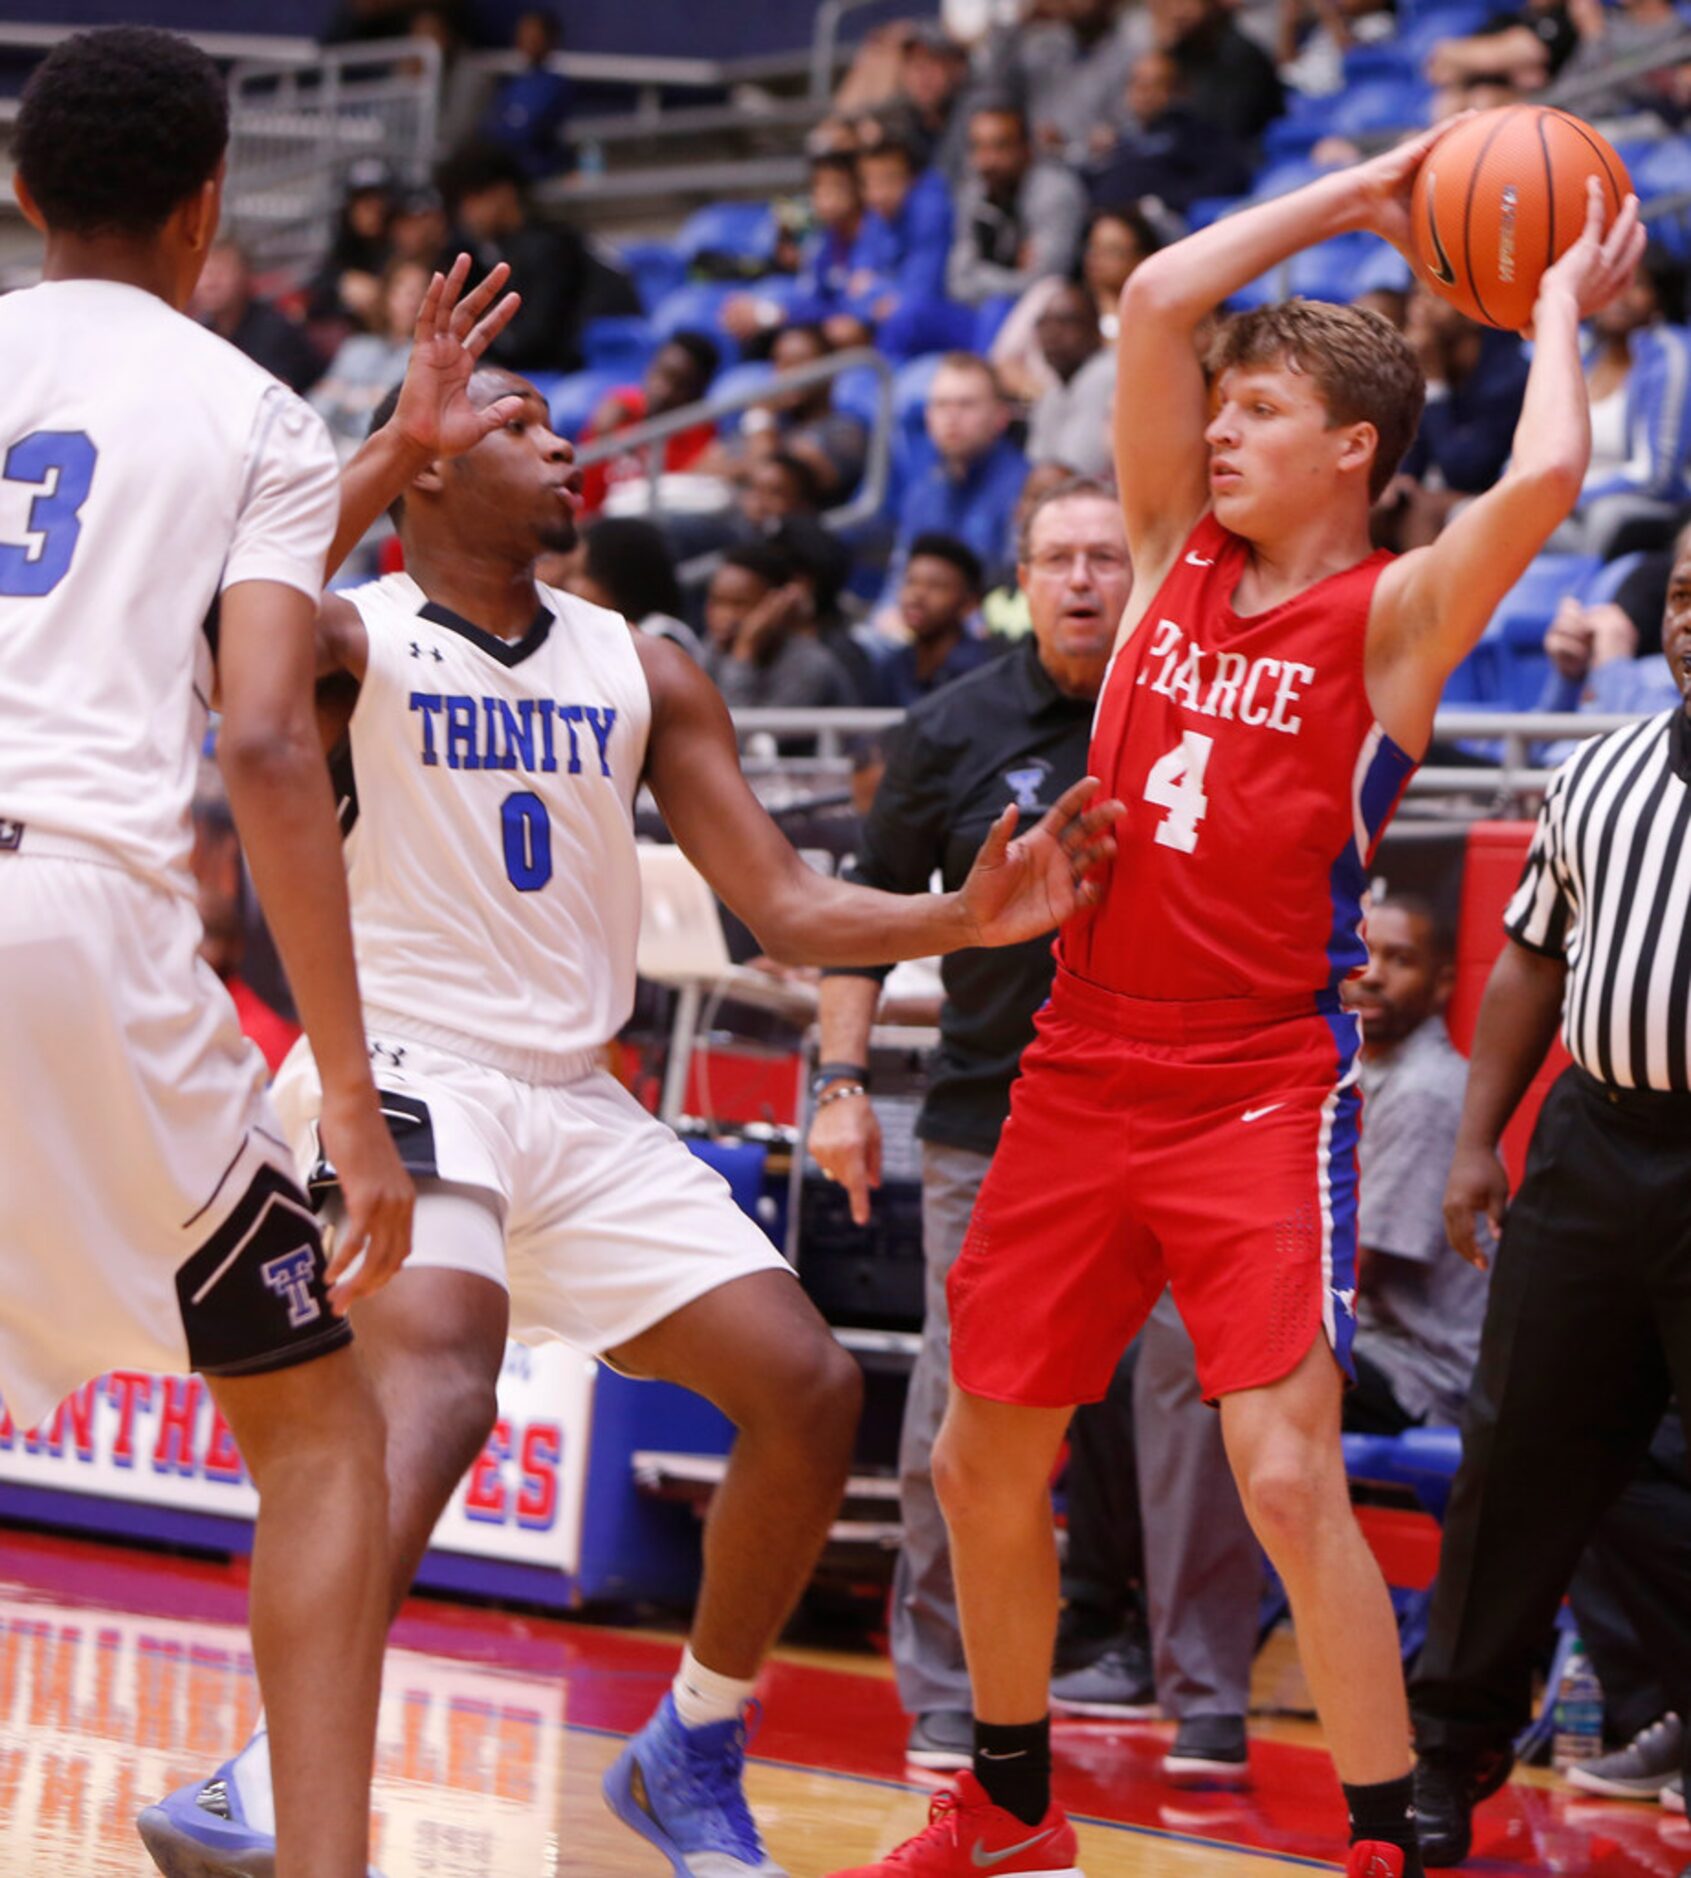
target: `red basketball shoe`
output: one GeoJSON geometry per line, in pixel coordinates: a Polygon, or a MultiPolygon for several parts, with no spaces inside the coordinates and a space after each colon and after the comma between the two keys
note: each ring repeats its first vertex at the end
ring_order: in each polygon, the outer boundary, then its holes
{"type": "Polygon", "coordinates": [[[1039,1826],[1034,1828],[992,1803],[971,1771],[959,1773],[954,1791],[942,1791],[933,1798],[927,1828],[873,1864],[834,1874],[832,1878],[980,1878],[984,1872],[995,1878],[1081,1878],[1076,1835],[1062,1810],[1053,1802],[1039,1826]]]}
{"type": "Polygon", "coordinates": [[[1402,1848],[1389,1843],[1368,1841],[1355,1843],[1350,1849],[1345,1870],[1346,1878],[1402,1878],[1406,1868],[1406,1856],[1402,1848]]]}

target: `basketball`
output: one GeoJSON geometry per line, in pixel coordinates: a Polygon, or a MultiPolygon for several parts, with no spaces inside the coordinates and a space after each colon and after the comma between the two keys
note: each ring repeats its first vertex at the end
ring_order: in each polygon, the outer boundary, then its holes
{"type": "Polygon", "coordinates": [[[1583,121],[1553,108],[1522,104],[1489,110],[1449,132],[1423,158],[1412,187],[1411,224],[1417,269],[1427,285],[1474,320],[1500,329],[1519,330],[1530,321],[1541,276],[1577,239],[1586,219],[1588,178],[1596,176],[1603,185],[1608,220],[1617,213],[1632,184],[1625,166],[1607,139],[1583,121]]]}

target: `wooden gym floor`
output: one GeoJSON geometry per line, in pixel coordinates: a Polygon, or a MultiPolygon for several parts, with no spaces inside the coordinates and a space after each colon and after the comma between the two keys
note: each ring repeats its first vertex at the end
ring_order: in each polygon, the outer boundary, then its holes
{"type": "MultiPolygon", "coordinates": [[[[153,1870],[133,1834],[132,1814],[153,1796],[211,1769],[245,1739],[256,1697],[241,1621],[245,1601],[239,1569],[21,1533],[0,1533],[0,1878],[145,1878],[153,1870]]],[[[387,1878],[666,1878],[661,1859],[614,1822],[598,1798],[599,1774],[660,1697],[676,1658],[674,1638],[416,1599],[402,1618],[389,1659],[381,1731],[377,1858],[387,1878]]],[[[1262,1718],[1253,1722],[1253,1788],[1244,1794],[1174,1792],[1156,1770],[1169,1730],[1158,1724],[1062,1726],[1058,1735],[1059,1793],[1081,1824],[1087,1878],[1251,1878],[1336,1867],[1343,1850],[1338,1791],[1310,1723],[1262,1718]]],[[[814,1878],[876,1855],[922,1824],[928,1794],[903,1778],[901,1718],[884,1663],[869,1655],[789,1651],[770,1669],[749,1787],[772,1852],[796,1878],[814,1878]]],[[[1691,1858],[1691,1831],[1653,1806],[1577,1801],[1548,1776],[1529,1774],[1481,1810],[1473,1871],[1493,1877],[1554,1872],[1605,1878],[1675,1878],[1691,1858]]],[[[1297,1708],[1303,1697],[1290,1645],[1277,1638],[1259,1664],[1257,1699],[1264,1707],[1297,1708]]]]}

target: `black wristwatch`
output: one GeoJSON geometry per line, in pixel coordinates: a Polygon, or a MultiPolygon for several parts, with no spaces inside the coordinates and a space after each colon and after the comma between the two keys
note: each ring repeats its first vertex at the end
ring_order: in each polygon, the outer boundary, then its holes
{"type": "Polygon", "coordinates": [[[870,1072],[866,1065],[838,1062],[831,1062],[818,1065],[810,1081],[810,1095],[813,1100],[822,1094],[827,1087],[837,1082],[854,1082],[860,1084],[866,1092],[870,1086],[870,1072]]]}

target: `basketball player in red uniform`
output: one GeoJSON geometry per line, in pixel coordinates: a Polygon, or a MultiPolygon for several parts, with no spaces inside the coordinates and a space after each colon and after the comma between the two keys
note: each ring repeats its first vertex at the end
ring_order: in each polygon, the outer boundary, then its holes
{"type": "Polygon", "coordinates": [[[1365,960],[1360,918],[1369,858],[1429,738],[1443,683],[1577,497],[1590,449],[1578,325],[1627,282],[1644,240],[1630,197],[1606,235],[1596,186],[1582,238],[1544,277],[1535,312],[1535,354],[1508,473],[1452,520],[1435,545],[1396,559],[1370,551],[1369,513],[1415,432],[1426,388],[1406,344],[1382,319],[1350,308],[1294,302],[1243,315],[1223,327],[1204,370],[1193,334],[1211,308],[1309,243],[1364,228],[1407,250],[1409,186],[1432,135],[1196,233],[1136,269],[1122,299],[1115,452],[1136,580],[1098,710],[1089,767],[1127,808],[1107,892],[1061,933],[1058,975],[950,1287],[954,1393],[933,1462],[951,1537],[977,1721],[975,1768],[936,1801],[928,1830],[855,1878],[978,1878],[979,1872],[1078,1878],[1076,1835],[1050,1796],[1048,1689],[1059,1587],[1047,1486],[1074,1404],[1095,1400],[1166,1282],[1184,1315],[1250,1519],[1288,1589],[1307,1675],[1347,1797],[1356,1878],[1421,1878],[1410,1797],[1409,1729],[1395,1626],[1383,1580],[1351,1514],[1338,1433],[1354,1323],[1360,1037],[1338,988],[1365,960]]]}

